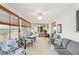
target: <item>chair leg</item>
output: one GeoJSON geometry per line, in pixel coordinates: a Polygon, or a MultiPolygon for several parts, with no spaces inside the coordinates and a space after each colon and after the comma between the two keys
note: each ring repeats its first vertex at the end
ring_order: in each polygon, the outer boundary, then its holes
{"type": "Polygon", "coordinates": [[[26,56],[26,51],[25,54],[26,56]]]}

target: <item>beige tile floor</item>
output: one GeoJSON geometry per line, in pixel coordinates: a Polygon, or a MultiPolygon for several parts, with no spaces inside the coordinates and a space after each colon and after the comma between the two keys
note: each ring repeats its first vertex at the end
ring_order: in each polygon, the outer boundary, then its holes
{"type": "Polygon", "coordinates": [[[51,53],[48,43],[48,38],[42,37],[38,37],[37,36],[36,41],[31,47],[31,45],[27,47],[27,55],[51,55],[51,53]]]}

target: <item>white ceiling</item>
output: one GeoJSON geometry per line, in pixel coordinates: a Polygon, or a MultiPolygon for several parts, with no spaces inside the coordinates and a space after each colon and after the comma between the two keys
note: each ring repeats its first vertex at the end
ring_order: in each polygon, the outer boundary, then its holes
{"type": "Polygon", "coordinates": [[[14,10],[16,10],[16,12],[22,15],[22,17],[26,18],[27,19],[33,23],[47,23],[54,19],[55,18],[61,13],[62,13],[63,9],[64,11],[68,6],[72,6],[71,5],[70,3],[6,3],[1,5],[5,5],[10,8],[14,10]],[[37,15],[40,14],[42,15],[42,19],[40,20],[37,19],[37,15]]]}

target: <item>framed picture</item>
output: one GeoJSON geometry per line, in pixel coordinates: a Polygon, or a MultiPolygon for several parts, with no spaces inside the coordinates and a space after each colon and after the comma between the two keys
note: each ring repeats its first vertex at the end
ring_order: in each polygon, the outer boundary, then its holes
{"type": "Polygon", "coordinates": [[[57,31],[58,33],[62,33],[62,24],[58,24],[57,27],[57,31]]]}

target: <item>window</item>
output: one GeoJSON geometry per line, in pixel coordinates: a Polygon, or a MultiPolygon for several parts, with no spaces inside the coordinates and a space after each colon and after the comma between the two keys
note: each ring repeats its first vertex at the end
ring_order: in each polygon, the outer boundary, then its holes
{"type": "Polygon", "coordinates": [[[1,8],[0,10],[0,22],[1,20],[1,8]]]}
{"type": "Polygon", "coordinates": [[[0,40],[6,40],[10,38],[9,31],[9,26],[8,25],[4,25],[0,24],[0,40]]]}
{"type": "Polygon", "coordinates": [[[23,36],[23,35],[27,35],[28,33],[27,33],[27,24],[28,22],[25,20],[24,19],[21,19],[21,17],[19,17],[19,16],[13,13],[12,12],[1,6],[0,6],[1,8],[0,8],[0,40],[6,40],[6,39],[19,39],[20,36],[22,35],[23,36]],[[20,23],[20,19],[23,21],[20,23]],[[20,33],[20,30],[21,30],[21,33],[20,33]],[[20,35],[20,34],[22,34],[20,35]],[[19,23],[20,23],[20,24],[19,23]]]}
{"type": "Polygon", "coordinates": [[[15,15],[10,15],[10,20],[11,18],[10,23],[10,24],[19,25],[18,22],[18,17],[14,16],[15,15]]]}
{"type": "Polygon", "coordinates": [[[18,41],[18,34],[19,36],[18,32],[18,28],[20,27],[16,26],[11,26],[10,29],[10,38],[13,39],[17,39],[18,41]]]}
{"type": "Polygon", "coordinates": [[[1,22],[9,23],[9,13],[5,12],[6,11],[1,10],[1,22]]]}
{"type": "Polygon", "coordinates": [[[6,12],[7,11],[0,10],[0,40],[15,39],[18,39],[18,27],[19,29],[18,22],[18,17],[15,16],[6,12]]]}

